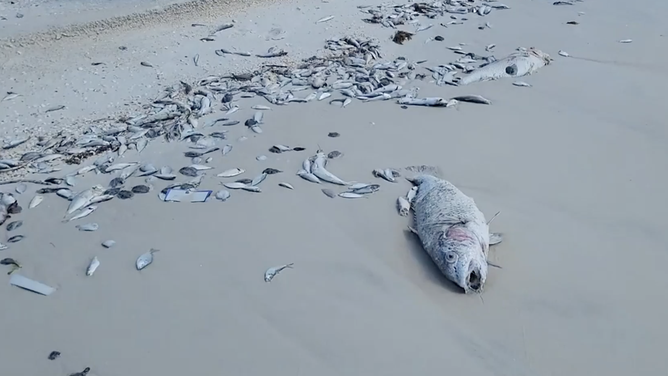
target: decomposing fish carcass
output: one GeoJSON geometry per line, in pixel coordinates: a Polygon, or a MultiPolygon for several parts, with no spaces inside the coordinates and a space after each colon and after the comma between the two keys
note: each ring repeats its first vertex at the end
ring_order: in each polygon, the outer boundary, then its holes
{"type": "Polygon", "coordinates": [[[539,69],[550,64],[553,60],[549,55],[535,48],[521,49],[502,59],[490,63],[474,70],[468,74],[456,78],[456,82],[460,85],[465,85],[477,82],[494,80],[502,78],[515,77],[519,77],[533,74],[539,69]]]}

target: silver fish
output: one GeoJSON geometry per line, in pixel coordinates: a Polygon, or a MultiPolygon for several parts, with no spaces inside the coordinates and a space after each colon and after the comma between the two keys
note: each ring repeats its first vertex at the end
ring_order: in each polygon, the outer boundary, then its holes
{"type": "Polygon", "coordinates": [[[302,169],[297,172],[297,176],[298,176],[310,182],[315,183],[320,183],[320,179],[316,176],[313,174],[302,169]]]}
{"type": "Polygon", "coordinates": [[[294,188],[291,184],[284,182],[280,182],[278,185],[285,188],[293,190],[294,188]]]}
{"type": "Polygon", "coordinates": [[[222,183],[222,185],[229,189],[242,189],[249,186],[247,184],[236,182],[232,182],[228,183],[222,183]]]}
{"type": "Polygon", "coordinates": [[[77,225],[76,228],[80,231],[90,232],[95,231],[99,228],[99,225],[96,223],[90,223],[82,225],[77,225]]]}
{"type": "Polygon", "coordinates": [[[291,264],[281,265],[283,266],[272,267],[266,270],[264,274],[264,281],[268,283],[272,281],[272,279],[282,271],[285,269],[293,267],[294,263],[289,263],[291,264]]]}
{"type": "Polygon", "coordinates": [[[244,169],[238,168],[232,168],[218,174],[217,173],[217,177],[226,177],[224,178],[234,177],[244,173],[245,171],[244,169]]]}
{"type": "Polygon", "coordinates": [[[101,245],[105,248],[111,248],[117,243],[113,240],[107,240],[101,243],[101,245]]]}
{"type": "Polygon", "coordinates": [[[256,186],[258,185],[265,180],[268,175],[269,174],[263,173],[261,173],[261,174],[255,177],[250,184],[252,186],[256,186]]]}
{"type": "Polygon", "coordinates": [[[136,266],[137,270],[141,270],[143,269],[152,263],[154,258],[153,254],[160,251],[157,249],[151,249],[150,251],[143,254],[138,257],[136,261],[136,266]]]}
{"type": "Polygon", "coordinates": [[[104,188],[98,185],[96,185],[91,188],[83,191],[72,198],[67,210],[67,214],[71,214],[76,211],[88,205],[93,198],[101,194],[104,190],[104,188]]]}
{"type": "Polygon", "coordinates": [[[93,213],[97,208],[97,207],[98,206],[92,205],[85,208],[78,214],[68,219],[64,219],[63,222],[68,222],[83,218],[93,213]]]}
{"type": "Polygon", "coordinates": [[[342,180],[325,169],[325,164],[328,157],[320,150],[316,155],[312,167],[312,174],[321,180],[331,183],[339,185],[347,185],[350,184],[342,180]]]}
{"type": "Polygon", "coordinates": [[[98,267],[99,267],[100,263],[97,257],[95,256],[90,262],[87,268],[86,273],[87,276],[92,276],[98,267]]]}
{"type": "Polygon", "coordinates": [[[363,194],[360,194],[352,192],[343,192],[338,194],[339,197],[351,199],[360,198],[367,198],[367,196],[363,194]]]}

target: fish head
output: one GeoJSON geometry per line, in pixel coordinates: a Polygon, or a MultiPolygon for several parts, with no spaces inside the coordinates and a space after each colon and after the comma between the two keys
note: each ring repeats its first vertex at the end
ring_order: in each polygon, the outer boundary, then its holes
{"type": "Polygon", "coordinates": [[[474,233],[464,227],[455,227],[448,230],[439,241],[438,248],[438,252],[442,259],[437,263],[442,273],[450,280],[462,288],[465,293],[481,293],[487,278],[488,266],[484,249],[484,244],[476,237],[474,233]]]}

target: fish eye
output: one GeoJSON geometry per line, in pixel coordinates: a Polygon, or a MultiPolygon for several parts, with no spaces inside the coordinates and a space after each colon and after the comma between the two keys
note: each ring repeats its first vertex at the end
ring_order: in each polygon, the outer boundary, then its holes
{"type": "Polygon", "coordinates": [[[457,261],[458,257],[456,253],[452,252],[447,252],[445,256],[446,256],[446,261],[449,263],[453,263],[457,261]]]}

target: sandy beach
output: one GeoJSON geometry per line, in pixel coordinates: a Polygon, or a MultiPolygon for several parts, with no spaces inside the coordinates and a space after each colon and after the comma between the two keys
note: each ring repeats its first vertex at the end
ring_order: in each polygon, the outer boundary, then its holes
{"type": "MultiPolygon", "coordinates": [[[[197,88],[203,78],[253,72],[268,64],[294,65],[312,56],[325,56],[327,39],[348,36],[379,41],[382,62],[404,57],[424,79],[393,78],[394,82],[424,97],[484,96],[492,105],[460,102],[450,107],[400,106],[396,98],[367,102],[354,98],[345,106],[329,100],[346,98],[335,88],[328,99],[276,105],[261,97],[234,99],[240,109],[227,115],[217,92],[211,113],[199,118],[198,132],[227,132],[215,147],[234,146],[226,156],[219,151],[203,156],[200,190],[225,190],[220,183],[258,176],[269,167],[283,172],[266,176],[259,193],[233,189],[225,202],[211,196],[203,203],[161,201],[158,193],[173,182],[131,175],[124,186],[151,185],[151,192],[103,202],[87,217],[63,223],[70,202],[50,192],[34,209],[28,205],[41,185],[0,185],[0,192],[11,193],[23,209],[2,225],[0,259],[13,258],[22,267],[9,276],[10,265],[0,265],[1,376],[70,375],[90,366],[89,376],[192,375],[393,375],[464,374],[476,376],[655,375],[668,368],[662,344],[668,335],[665,266],[668,261],[665,185],[668,181],[668,133],[662,111],[662,88],[668,84],[668,54],[658,47],[666,44],[668,3],[656,1],[642,7],[627,2],[591,0],[558,6],[547,0],[503,1],[510,9],[494,8],[488,15],[446,13],[395,27],[415,34],[403,44],[393,43],[394,29],[362,21],[382,0],[185,2],[123,0],[119,2],[13,1],[0,3],[0,145],[31,136],[18,147],[0,149],[0,164],[43,149],[36,142],[61,132],[75,137],[133,123],[131,119],[158,111],[155,102],[182,81],[197,88]],[[411,188],[402,175],[394,184],[373,176],[372,170],[415,165],[437,165],[446,179],[473,198],[487,218],[502,212],[489,226],[505,239],[491,248],[489,260],[502,268],[490,268],[483,294],[466,294],[441,274],[408,227],[412,221],[397,214],[396,200],[411,188]],[[531,75],[463,85],[437,85],[429,69],[461,59],[454,47],[483,56],[505,57],[520,48],[536,47],[554,60],[531,75]],[[326,168],[346,181],[379,184],[379,191],[358,199],[328,198],[321,189],[343,192],[346,187],[310,183],[295,174],[317,149],[342,152],[326,168]],[[46,297],[10,285],[12,275],[21,275],[57,289],[46,297]],[[252,106],[267,106],[259,134],[243,124],[257,112],[252,106]],[[160,249],[149,266],[138,272],[134,261],[151,249],[160,249]],[[268,283],[262,278],[267,268],[294,263],[268,283]],[[223,116],[241,122],[235,126],[205,126],[208,122],[223,116]],[[304,146],[305,151],[269,152],[272,145],[304,146]],[[269,59],[255,57],[273,47],[288,55],[269,59]],[[234,167],[246,171],[233,179],[215,175],[234,167]],[[101,263],[91,277],[85,272],[93,256],[101,263]],[[221,49],[251,52],[251,56],[215,53],[221,49]],[[79,231],[75,226],[98,223],[97,231],[79,231]],[[23,225],[9,232],[6,225],[17,220],[23,225]],[[100,244],[109,239],[117,243],[109,249],[100,244]],[[14,244],[7,241],[18,234],[25,237],[14,244]],[[211,33],[227,22],[234,27],[211,33]]],[[[108,155],[116,162],[170,166],[179,183],[191,179],[177,171],[194,163],[184,152],[198,150],[188,140],[168,142],[160,134],[142,150],[109,151],[72,164],[49,162],[56,171],[41,175],[29,166],[0,172],[0,183],[15,179],[64,178],[108,155]]],[[[71,190],[76,193],[98,184],[106,189],[118,174],[95,171],[73,177],[71,190]]],[[[309,89],[293,93],[300,98],[323,90],[309,89]]]]}

